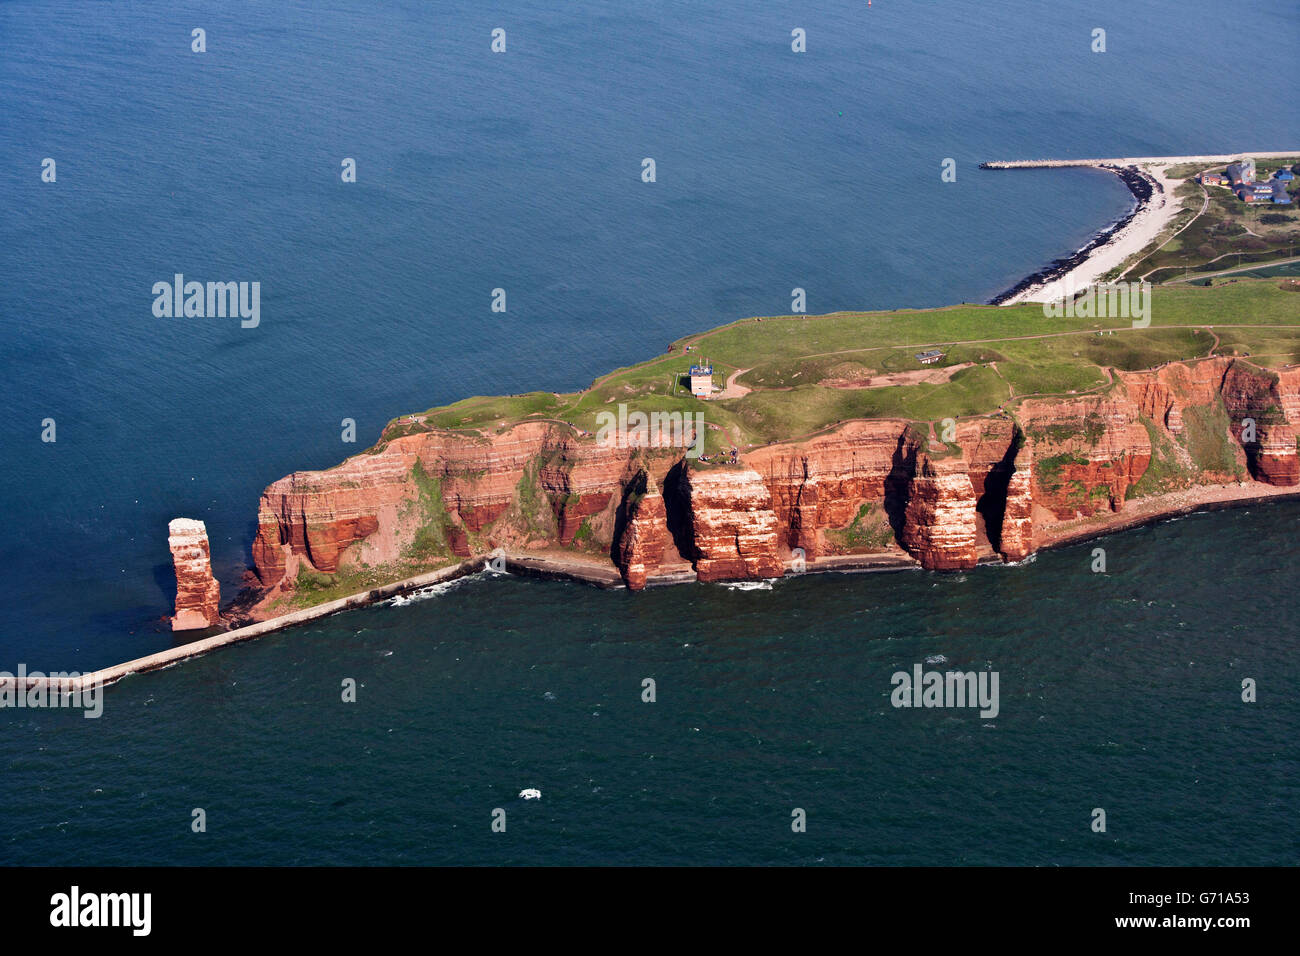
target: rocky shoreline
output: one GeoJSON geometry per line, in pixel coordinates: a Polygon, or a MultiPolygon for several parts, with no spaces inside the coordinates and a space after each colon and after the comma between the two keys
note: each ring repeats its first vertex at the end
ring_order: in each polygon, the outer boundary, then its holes
{"type": "MultiPolygon", "coordinates": [[[[1129,189],[1134,199],[1134,204],[1129,213],[1099,231],[1082,247],[1066,257],[1056,259],[1036,272],[1024,278],[1008,289],[989,300],[988,305],[1008,304],[1033,290],[1043,288],[1065,277],[1089,261],[1098,250],[1116,240],[1150,205],[1153,196],[1163,192],[1163,187],[1154,177],[1137,166],[1117,166],[1108,164],[1078,163],[1079,167],[1104,169],[1114,173],[1129,189]]],[[[981,168],[1003,168],[981,163],[981,168]]]]}
{"type": "Polygon", "coordinates": [[[1248,490],[1299,486],[1300,365],[1273,371],[1236,357],[1218,356],[1131,372],[1112,370],[1113,387],[1105,392],[1023,398],[1014,413],[972,417],[956,423],[946,444],[933,441],[907,419],[854,419],[801,439],[748,448],[732,463],[704,466],[668,449],[603,446],[561,422],[503,422],[489,433],[436,430],[392,436],[334,469],[289,475],[266,488],[259,506],[259,530],[253,549],[259,599],[248,613],[267,619],[296,597],[300,575],[345,582],[355,568],[391,568],[396,579],[414,542],[436,540],[459,558],[496,550],[527,556],[538,573],[573,564],[636,591],[669,576],[674,580],[736,581],[772,579],[801,561],[806,568],[899,562],[935,570],[966,570],[985,560],[1020,561],[1070,526],[1142,512],[1162,491],[1243,481],[1248,490]],[[1160,479],[1133,495],[1154,460],[1160,479]]]}
{"type": "MultiPolygon", "coordinates": [[[[28,676],[20,683],[16,677],[0,675],[0,685],[26,691],[41,685],[66,695],[96,686],[107,686],[129,676],[164,669],[220,649],[346,611],[371,606],[430,587],[484,571],[492,555],[486,554],[450,566],[324,604],[230,630],[131,661],[72,677],[28,676]]],[[[1103,520],[1065,531],[1036,550],[1055,549],[1192,514],[1270,502],[1300,499],[1300,489],[1224,486],[1202,489],[1210,493],[1200,500],[1192,496],[1196,489],[1172,493],[1158,510],[1146,510],[1129,516],[1113,515],[1103,520]]],[[[623,587],[617,572],[590,564],[561,558],[506,554],[504,560],[505,572],[552,580],[568,580],[603,588],[623,587]]],[[[810,574],[857,573],[922,570],[918,560],[888,555],[850,555],[825,559],[801,571],[785,568],[781,579],[810,574]]],[[[649,587],[695,582],[696,574],[676,572],[650,578],[649,587]]],[[[979,565],[1000,564],[998,558],[981,558],[979,565]]]]}

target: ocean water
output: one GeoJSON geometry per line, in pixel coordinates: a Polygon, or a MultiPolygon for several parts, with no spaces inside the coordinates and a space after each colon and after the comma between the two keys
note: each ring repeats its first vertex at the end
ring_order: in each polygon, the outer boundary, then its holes
{"type": "Polygon", "coordinates": [[[1042,554],[1030,563],[953,575],[918,571],[804,576],[746,592],[715,585],[660,588],[637,594],[497,575],[468,579],[407,606],[376,605],[112,685],[98,720],[67,711],[8,711],[0,741],[0,861],[24,864],[1005,864],[1298,864],[1300,847],[1294,824],[1300,797],[1294,569],[1300,558],[1300,502],[1194,516],[1042,554]],[[991,670],[999,674],[999,714],[987,720],[970,710],[893,708],[891,674],[928,661],[927,669],[991,670]],[[1107,574],[1092,573],[1094,547],[1106,550],[1107,574]],[[1257,681],[1257,702],[1241,701],[1242,679],[1257,681]],[[206,811],[206,833],[190,832],[193,809],[206,811]],[[1106,810],[1106,833],[1091,831],[1094,808],[1106,810]],[[795,808],[806,812],[806,833],[790,829],[795,808]],[[344,704],[340,687],[350,677],[358,699],[344,704]],[[505,833],[490,830],[495,809],[505,811],[505,833]],[[642,702],[644,679],[655,680],[655,702],[642,702]],[[540,789],[541,800],[520,800],[524,788],[540,789]]]}
{"type": "MultiPolygon", "coordinates": [[[[474,394],[579,389],[607,370],[658,354],[673,338],[748,315],[788,312],[796,285],[813,312],[982,301],[1079,244],[1130,207],[1123,185],[1099,171],[979,172],[987,158],[1139,155],[1287,147],[1296,129],[1285,110],[1219,109],[1205,93],[1219,76],[1286,77],[1300,49],[1297,20],[1260,1],[1235,10],[1277,21],[1271,42],[1216,26],[1222,5],[1205,0],[1061,5],[1030,2],[634,3],[116,3],[11,0],[0,5],[0,579],[0,669],[91,669],[168,647],[172,580],[165,524],[178,514],[204,519],[226,597],[247,568],[260,490],[291,470],[328,466],[372,442],[387,418],[474,394]],[[151,287],[173,277],[261,282],[261,321],[155,318],[151,287]],[[357,159],[358,182],[340,182],[342,158],[357,159]],[[808,53],[790,52],[793,28],[807,30],[808,53]],[[358,444],[340,441],[342,419],[357,421],[358,444]],[[492,289],[507,289],[508,312],[491,312],[492,289]],[[1095,27],[1107,30],[1107,53],[1089,52],[1095,27]],[[642,158],[656,159],[657,183],[640,181],[642,158]],[[207,53],[190,52],[193,28],[206,29],[207,53]],[[939,182],[944,158],[957,160],[957,182],[939,182]],[[489,51],[495,27],[507,30],[507,52],[489,51]],[[57,160],[57,182],[40,181],[43,158],[57,160]],[[58,441],[41,442],[42,421],[53,418],[58,441]]],[[[1000,799],[1020,811],[1027,778],[1044,782],[1064,741],[1037,725],[932,724],[950,745],[899,757],[898,739],[876,738],[879,685],[871,676],[855,698],[841,675],[876,666],[893,645],[842,608],[846,600],[961,639],[971,659],[993,659],[1000,612],[980,601],[945,619],[928,600],[963,587],[1013,589],[1023,642],[999,648],[999,665],[1071,684],[1070,714],[1107,690],[1072,663],[1106,633],[1079,603],[1079,633],[1062,650],[1047,556],[1027,568],[949,577],[808,578],[767,592],[690,588],[636,597],[531,581],[477,582],[426,606],[360,612],[115,687],[103,721],[1,711],[4,767],[43,779],[40,798],[10,790],[1,804],[8,859],[167,860],[361,860],[374,828],[402,831],[377,859],[458,859],[455,840],[412,838],[427,819],[449,820],[466,858],[622,860],[644,839],[645,859],[787,859],[744,826],[827,782],[863,786],[868,761],[912,761],[854,812],[913,829],[955,813],[967,837],[931,847],[941,862],[968,844],[971,863],[995,853],[952,786],[974,775],[1008,775],[1000,799]],[[591,760],[611,767],[602,840],[554,837],[531,850],[478,843],[479,804],[561,766],[598,780],[568,749],[587,735],[591,760]],[[622,685],[658,662],[682,668],[676,699],[713,718],[713,743],[660,744],[651,727],[603,738],[596,707],[632,708],[622,685]],[[240,818],[243,843],[141,843],[139,813],[191,797],[188,788],[240,818]],[[326,720],[311,702],[346,666],[381,665],[381,644],[401,682],[326,720]],[[633,795],[644,790],[700,816],[651,832],[633,795]],[[309,819],[361,839],[351,850],[292,831],[309,819]],[[730,763],[754,757],[761,767],[743,790],[724,785],[730,763]],[[556,702],[536,701],[515,667],[549,676],[556,702]],[[948,797],[915,820],[907,807],[926,786],[948,797]],[[503,735],[490,758],[463,719],[503,735]],[[745,727],[791,747],[771,761],[745,727]],[[721,628],[731,638],[701,662],[699,652],[721,628]],[[467,816],[437,816],[451,792],[467,816]],[[797,719],[831,722],[803,739],[797,719]],[[453,709],[429,698],[454,687],[453,709]],[[457,648],[474,672],[450,668],[457,648]],[[997,749],[1011,732],[1023,749],[997,749]]],[[[1154,683],[1144,704],[1198,734],[1207,716],[1177,683],[1154,683]]],[[[1128,632],[1106,665],[1160,661],[1168,646],[1128,632]]],[[[1152,578],[1173,600],[1195,601],[1209,579],[1190,565],[1185,576],[1152,578]]],[[[549,796],[510,821],[513,834],[555,807],[549,796]]],[[[1266,833],[1245,810],[1228,832],[1266,833]]],[[[870,857],[871,847],[850,839],[840,859],[870,857]]],[[[1240,863],[1268,855],[1246,839],[1240,863]]],[[[1232,856],[1216,835],[1202,852],[1232,856]]],[[[1243,596],[1237,615],[1259,620],[1243,596]]]]}

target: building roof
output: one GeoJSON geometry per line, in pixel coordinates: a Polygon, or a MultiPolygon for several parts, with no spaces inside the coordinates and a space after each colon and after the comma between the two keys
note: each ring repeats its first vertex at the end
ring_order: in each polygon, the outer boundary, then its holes
{"type": "Polygon", "coordinates": [[[1284,168],[1277,170],[1274,174],[1274,178],[1280,180],[1294,180],[1294,174],[1288,169],[1284,168]]]}
{"type": "Polygon", "coordinates": [[[698,365],[693,365],[690,369],[690,373],[692,376],[703,375],[712,375],[712,365],[706,365],[702,366],[698,365]]]}
{"type": "Polygon", "coordinates": [[[944,353],[938,349],[933,349],[918,353],[915,356],[917,360],[923,360],[927,358],[941,357],[944,353]]]}

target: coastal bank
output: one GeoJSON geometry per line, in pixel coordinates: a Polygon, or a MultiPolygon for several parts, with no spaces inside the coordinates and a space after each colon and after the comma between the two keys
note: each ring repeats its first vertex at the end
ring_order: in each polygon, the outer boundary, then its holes
{"type": "MultiPolygon", "coordinates": [[[[460,563],[333,601],[230,630],[123,663],[70,677],[0,675],[0,689],[25,692],[41,687],[60,694],[75,694],[93,687],[107,687],[129,676],[165,669],[218,650],[350,610],[371,606],[487,570],[493,555],[485,554],[460,563]]],[[[1188,500],[1186,495],[1172,494],[1155,509],[1145,509],[1130,515],[1113,515],[1063,530],[1037,550],[1053,549],[1192,514],[1265,503],[1300,499],[1300,489],[1247,489],[1226,487],[1208,490],[1203,500],[1188,500]]],[[[568,580],[603,588],[623,587],[617,572],[584,563],[548,557],[505,555],[502,571],[541,579],[568,580]]],[[[786,568],[783,578],[807,574],[859,573],[922,570],[919,562],[904,557],[884,555],[829,556],[799,570],[786,568]]],[[[651,587],[695,582],[698,576],[688,571],[660,575],[648,581],[651,587]]],[[[984,557],[978,565],[1000,564],[998,558],[984,557]]]]}
{"type": "Polygon", "coordinates": [[[994,305],[1007,305],[1022,302],[1042,302],[1060,298],[1070,292],[1100,281],[1128,264],[1159,238],[1183,207],[1174,192],[1183,179],[1168,177],[1167,172],[1174,166],[1228,164],[1247,156],[1265,159],[1283,159],[1300,155],[1300,150],[1153,157],[1131,157],[1104,159],[1044,159],[983,162],[979,168],[987,170],[1011,170],[1065,168],[1093,168],[1113,173],[1121,179],[1132,193],[1134,205],[1126,215],[1102,228],[1083,246],[1068,255],[1053,261],[989,301],[994,305]]]}

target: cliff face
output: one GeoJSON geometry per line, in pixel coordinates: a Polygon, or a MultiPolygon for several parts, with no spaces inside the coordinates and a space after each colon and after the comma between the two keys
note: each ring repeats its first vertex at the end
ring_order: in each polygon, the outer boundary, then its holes
{"type": "Polygon", "coordinates": [[[973,568],[979,559],[976,550],[976,497],[966,462],[960,458],[933,459],[928,452],[921,454],[911,486],[902,538],[903,546],[926,567],[941,570],[973,568]]]}
{"type": "Polygon", "coordinates": [[[1013,460],[1013,471],[1008,480],[999,546],[1005,561],[1021,561],[1033,552],[1032,503],[1032,467],[1033,449],[1027,441],[1018,451],[1013,460]]]}
{"type": "Polygon", "coordinates": [[[1255,480],[1275,485],[1288,486],[1300,483],[1300,462],[1297,458],[1296,431],[1300,424],[1300,368],[1274,373],[1234,360],[1224,374],[1222,390],[1234,437],[1243,445],[1249,470],[1255,480]],[[1255,441],[1247,441],[1250,422],[1254,423],[1255,441]]]}
{"type": "Polygon", "coordinates": [[[852,524],[864,505],[884,510],[888,487],[896,490],[907,482],[916,442],[907,436],[907,423],[899,420],[854,421],[802,442],[778,445],[753,450],[745,455],[745,460],[767,486],[785,547],[803,549],[807,561],[834,550],[834,545],[825,534],[826,529],[846,529],[852,524]]]}
{"type": "Polygon", "coordinates": [[[220,587],[211,572],[209,543],[204,522],[192,519],[176,518],[169,523],[169,547],[172,555],[177,586],[175,613],[172,619],[172,631],[200,629],[217,625],[219,618],[220,587]]]}
{"type": "Polygon", "coordinates": [[[1175,446],[1174,452],[1207,479],[1229,480],[1244,468],[1255,481],[1282,486],[1300,484],[1300,464],[1296,451],[1296,437],[1300,424],[1300,366],[1273,372],[1237,358],[1217,357],[1193,363],[1173,363],[1159,369],[1119,374],[1129,396],[1162,433],[1172,439],[1191,440],[1203,446],[1210,440],[1224,440],[1224,425],[1231,438],[1214,454],[1202,454],[1203,461],[1192,461],[1175,446]]]}
{"type": "Polygon", "coordinates": [[[777,520],[770,491],[753,469],[718,469],[703,471],[692,468],[682,468],[679,488],[689,505],[691,543],[696,571],[700,581],[771,578],[783,575],[784,567],[777,553],[777,520]]]}
{"type": "Polygon", "coordinates": [[[296,473],[269,485],[262,497],[253,556],[262,586],[290,591],[301,572],[337,575],[378,567],[393,575],[495,547],[566,549],[617,564],[630,588],[641,588],[665,567],[692,564],[700,580],[778,577],[799,548],[809,567],[830,556],[881,555],[935,569],[967,569],[980,560],[1020,561],[1034,551],[1037,528],[1101,512],[1119,512],[1130,496],[1240,478],[1290,486],[1300,482],[1295,436],[1300,424],[1300,368],[1273,373],[1235,358],[1217,358],[1138,372],[1115,372],[1112,385],[1096,394],[1022,399],[1008,415],[962,420],[949,432],[899,420],[848,421],[803,440],[746,450],[737,465],[703,465],[681,458],[681,450],[608,447],[557,423],[523,422],[490,434],[433,430],[394,438],[327,471],[296,473]]]}
{"type": "Polygon", "coordinates": [[[634,498],[630,497],[627,506],[628,520],[623,532],[618,538],[616,559],[629,589],[638,590],[646,586],[648,576],[657,572],[661,566],[666,553],[673,547],[668,525],[664,499],[655,483],[643,475],[641,480],[646,482],[644,491],[634,498]]]}
{"type": "Polygon", "coordinates": [[[1106,510],[1117,512],[1123,509],[1128,491],[1144,474],[1151,460],[1150,439],[1137,404],[1120,393],[1064,399],[1027,399],[1020,405],[1019,416],[1028,438],[1033,442],[1032,500],[1061,521],[1106,510]]]}
{"type": "Polygon", "coordinates": [[[585,525],[613,525],[613,510],[635,468],[636,449],[609,448],[579,441],[573,431],[545,423],[523,423],[490,438],[447,432],[429,432],[396,438],[329,471],[295,473],[272,484],[264,491],[259,507],[259,531],[252,550],[258,579],[267,589],[285,581],[287,570],[305,569],[329,574],[362,566],[416,564],[436,554],[469,555],[473,549],[555,542],[570,545],[585,525]]]}

